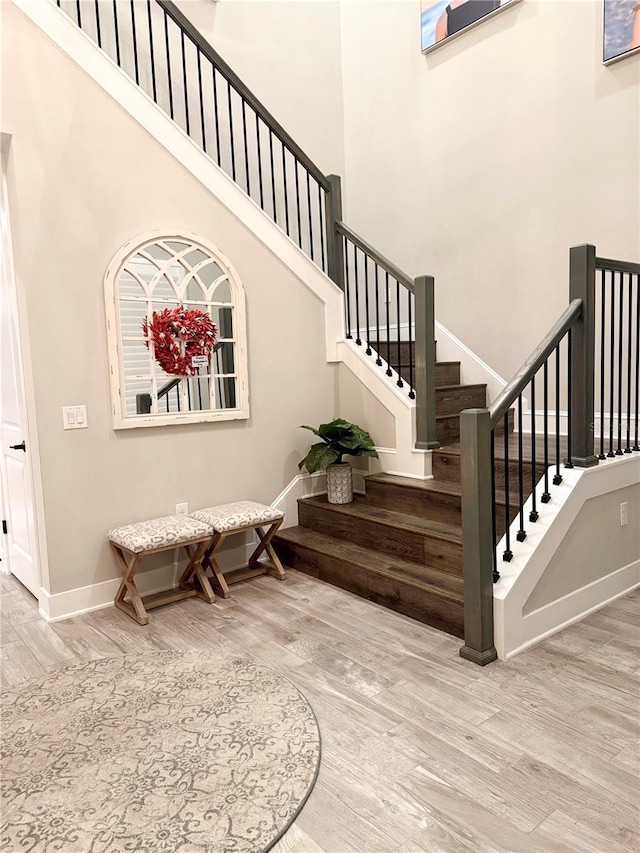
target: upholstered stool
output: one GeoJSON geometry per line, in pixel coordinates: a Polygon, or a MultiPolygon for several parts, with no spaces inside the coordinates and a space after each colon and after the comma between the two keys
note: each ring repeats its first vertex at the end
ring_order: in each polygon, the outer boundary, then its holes
{"type": "MultiPolygon", "coordinates": [[[[190,514],[191,518],[209,525],[213,528],[213,535],[203,554],[201,561],[203,567],[211,569],[213,586],[216,592],[226,599],[229,595],[229,585],[259,575],[268,574],[281,579],[285,578],[286,574],[280,561],[271,544],[271,540],[284,520],[284,513],[272,507],[251,501],[240,501],[211,507],[196,511],[190,514]],[[215,557],[228,535],[255,530],[260,542],[250,557],[247,567],[235,570],[224,576],[215,557]],[[259,562],[259,558],[265,551],[270,561],[259,562]],[[262,528],[268,525],[267,532],[262,528]]],[[[190,579],[185,576],[183,585],[190,586],[190,579]]],[[[196,572],[195,565],[192,574],[196,572]]]]}
{"type": "Polygon", "coordinates": [[[215,599],[215,595],[199,561],[211,540],[212,528],[210,524],[187,516],[175,515],[122,526],[109,532],[108,537],[117,564],[123,577],[114,602],[116,606],[142,625],[148,624],[147,610],[186,598],[198,595],[211,604],[215,599]],[[180,580],[180,587],[141,598],[135,583],[135,575],[143,557],[180,547],[184,549],[190,560],[180,580]],[[185,587],[184,582],[188,577],[189,585],[185,587]],[[128,593],[130,600],[125,600],[128,593]]]}

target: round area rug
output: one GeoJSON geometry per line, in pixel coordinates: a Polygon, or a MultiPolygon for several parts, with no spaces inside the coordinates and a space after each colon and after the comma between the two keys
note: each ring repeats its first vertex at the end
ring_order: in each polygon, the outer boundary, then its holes
{"type": "Polygon", "coordinates": [[[320,736],[313,711],[298,690],[283,677],[246,659],[220,651],[162,652],[103,659],[65,668],[4,693],[2,700],[2,784],[0,848],[8,853],[131,853],[259,853],[270,848],[290,825],[314,786],[320,755],[320,736]]]}

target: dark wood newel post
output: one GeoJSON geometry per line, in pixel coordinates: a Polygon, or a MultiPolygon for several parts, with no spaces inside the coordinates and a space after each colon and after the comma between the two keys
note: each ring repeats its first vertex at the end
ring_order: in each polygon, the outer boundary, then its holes
{"type": "Polygon", "coordinates": [[[588,467],[598,465],[598,459],[594,452],[594,390],[595,348],[595,288],[596,250],[594,246],[586,244],[570,248],[570,300],[582,299],[582,313],[572,329],[571,399],[569,404],[571,408],[571,461],[575,466],[588,467]]]}
{"type": "Polygon", "coordinates": [[[336,230],[336,224],[342,221],[341,179],[336,175],[328,175],[327,179],[330,185],[330,189],[326,196],[326,230],[328,273],[329,277],[344,291],[344,249],[342,237],[336,230]]]}
{"type": "Polygon", "coordinates": [[[416,382],[416,448],[426,450],[441,447],[436,435],[435,394],[435,284],[433,276],[420,276],[415,279],[415,360],[416,382]]]}
{"type": "Polygon", "coordinates": [[[463,545],[464,613],[464,636],[465,644],[460,650],[460,656],[479,665],[485,665],[498,658],[494,643],[493,608],[493,547],[491,445],[491,424],[489,409],[469,409],[462,412],[460,418],[463,545]]]}

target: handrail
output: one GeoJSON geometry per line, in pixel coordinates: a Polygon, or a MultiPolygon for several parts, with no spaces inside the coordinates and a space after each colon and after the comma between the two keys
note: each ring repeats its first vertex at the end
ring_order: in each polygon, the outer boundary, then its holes
{"type": "Polygon", "coordinates": [[[319,168],[297,144],[282,126],[237,75],[173,2],[169,0],[155,0],[175,22],[192,42],[212,63],[216,68],[274,132],[293,155],[312,175],[325,191],[330,191],[330,185],[328,179],[319,168]]]}
{"type": "MultiPolygon", "coordinates": [[[[137,414],[148,414],[151,410],[152,396],[147,393],[140,393],[136,395],[137,414]]],[[[174,388],[180,384],[182,376],[177,376],[169,381],[157,392],[156,401],[158,401],[169,394],[174,388]]],[[[223,346],[224,341],[217,343],[212,350],[213,355],[223,346]]]]}
{"type": "Polygon", "coordinates": [[[158,392],[157,396],[157,400],[159,400],[163,397],[167,395],[170,391],[180,383],[182,377],[178,376],[166,383],[158,392]]]}
{"type": "Polygon", "coordinates": [[[498,424],[514,401],[522,392],[580,315],[583,304],[582,299],[574,299],[569,305],[542,341],[516,373],[513,378],[488,408],[490,415],[490,423],[492,428],[498,424]]]}
{"type": "Polygon", "coordinates": [[[595,262],[596,269],[617,272],[625,272],[635,274],[640,274],[640,263],[636,263],[604,258],[596,257],[595,262]]]}
{"type": "Polygon", "coordinates": [[[415,289],[414,280],[407,274],[386,258],[363,239],[342,222],[336,222],[336,230],[356,245],[395,279],[405,286],[411,293],[415,293],[415,289]]]}
{"type": "MultiPolygon", "coordinates": [[[[180,383],[181,379],[186,377],[177,376],[168,382],[158,391],[157,400],[159,400],[166,395],[175,387],[180,383]]],[[[220,341],[214,345],[211,351],[211,355],[213,355],[221,349],[225,341],[220,341]]]]}

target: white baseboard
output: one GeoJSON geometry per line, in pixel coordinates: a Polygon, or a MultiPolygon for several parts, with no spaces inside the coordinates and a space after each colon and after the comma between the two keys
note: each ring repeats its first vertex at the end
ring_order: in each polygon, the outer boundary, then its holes
{"type": "Polygon", "coordinates": [[[466,384],[482,383],[487,385],[487,393],[489,401],[493,401],[500,394],[507,384],[506,380],[502,377],[444,326],[436,320],[437,356],[438,361],[460,361],[461,369],[461,381],[466,384]]]}
{"type": "MultiPolygon", "coordinates": [[[[55,622],[114,605],[114,599],[120,584],[120,578],[114,578],[102,582],[50,595],[43,587],[39,593],[39,614],[48,622],[55,622]]],[[[180,562],[172,562],[167,565],[145,571],[143,562],[141,570],[136,574],[136,584],[142,596],[149,595],[175,587],[180,573],[187,563],[181,557],[180,562]]],[[[233,543],[232,547],[224,548],[217,556],[218,562],[223,572],[230,571],[246,565],[250,554],[258,541],[247,541],[246,535],[242,539],[238,535],[237,544],[233,543]]]]}
{"type": "Polygon", "coordinates": [[[296,526],[298,522],[298,499],[326,493],[326,472],[318,472],[314,474],[297,474],[280,494],[272,501],[271,506],[284,512],[285,516],[281,529],[296,526]]]}
{"type": "MultiPolygon", "coordinates": [[[[55,622],[92,611],[112,606],[120,583],[120,578],[114,578],[109,580],[55,594],[51,594],[42,588],[39,597],[39,613],[48,622],[55,622]]],[[[141,571],[136,577],[136,583],[142,595],[152,594],[176,585],[176,568],[171,564],[147,572],[141,571]]]]}
{"type": "MultiPolygon", "coordinates": [[[[296,526],[298,522],[298,500],[303,498],[326,494],[327,489],[326,482],[326,473],[323,471],[312,474],[302,474],[296,475],[280,494],[272,501],[271,506],[284,512],[285,516],[281,529],[296,526]]],[[[365,490],[364,478],[368,472],[353,469],[353,484],[355,493],[364,494],[365,490]]]]}

